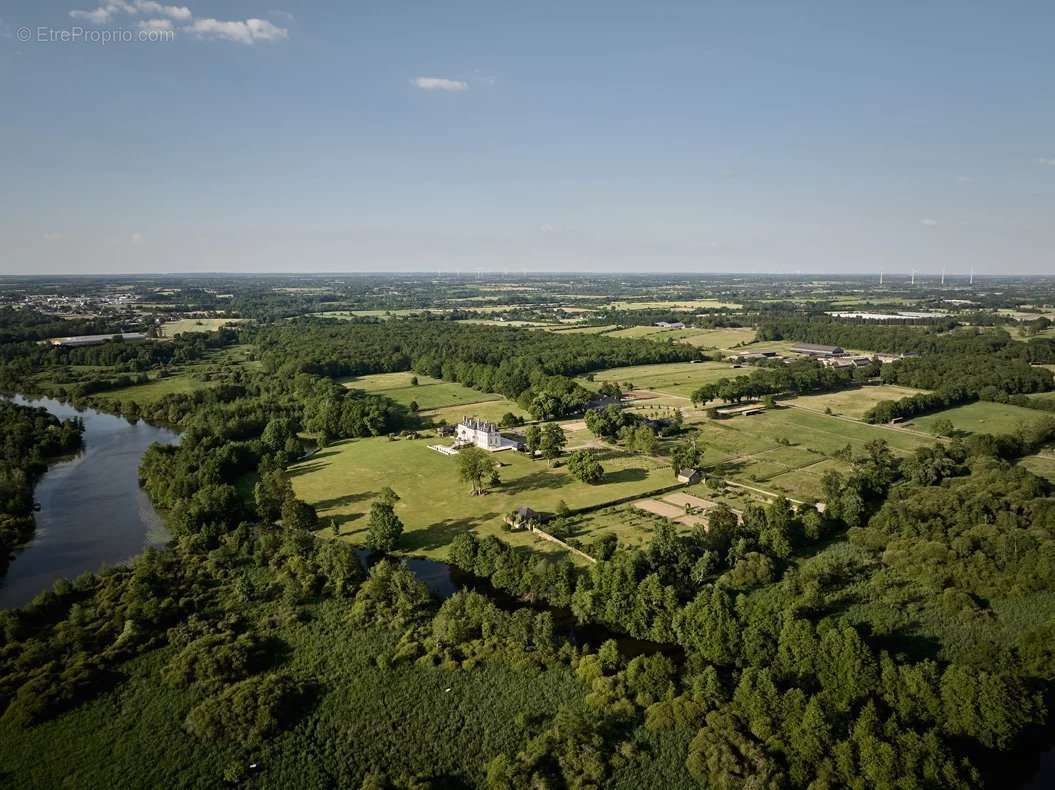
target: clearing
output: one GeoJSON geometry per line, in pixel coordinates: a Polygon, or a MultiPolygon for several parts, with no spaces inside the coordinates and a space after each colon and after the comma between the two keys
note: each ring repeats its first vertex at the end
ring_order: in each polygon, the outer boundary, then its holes
{"type": "Polygon", "coordinates": [[[161,336],[168,338],[174,337],[181,333],[206,332],[214,332],[225,326],[244,322],[247,319],[237,318],[189,318],[165,322],[161,327],[161,336]]]}
{"type": "Polygon", "coordinates": [[[914,418],[911,425],[921,430],[933,433],[935,424],[941,419],[948,419],[956,430],[968,433],[979,433],[1000,434],[1013,433],[1020,425],[1037,423],[1051,416],[1046,412],[1005,404],[983,401],[976,402],[914,418]]]}
{"type": "Polygon", "coordinates": [[[341,380],[341,384],[346,387],[384,395],[401,404],[408,405],[412,402],[417,402],[420,410],[435,409],[496,401],[504,401],[515,409],[515,405],[508,402],[499,394],[482,392],[455,382],[449,382],[410,372],[399,372],[395,373],[376,374],[341,380]],[[416,376],[418,385],[410,383],[416,376]]]}
{"type": "Polygon", "coordinates": [[[515,544],[546,551],[559,549],[524,532],[507,532],[501,519],[522,504],[541,512],[554,512],[562,499],[573,509],[587,507],[645,494],[673,484],[670,468],[651,459],[608,450],[596,452],[605,469],[605,482],[591,486],[574,479],[563,466],[554,469],[544,460],[534,461],[516,452],[497,453],[503,483],[485,496],[470,496],[468,484],[459,480],[457,459],[427,449],[435,439],[389,441],[386,437],[346,441],[326,448],[291,468],[290,474],[297,495],[316,506],[325,529],[332,517],[341,528],[342,537],[355,543],[364,542],[369,506],[384,486],[391,486],[401,498],[395,510],[406,526],[400,546],[404,552],[441,559],[446,556],[448,543],[463,530],[498,536],[515,544]]]}
{"type": "MultiPolygon", "coordinates": [[[[622,383],[631,382],[637,390],[649,390],[688,399],[695,390],[704,384],[711,383],[722,378],[733,378],[739,375],[749,375],[750,370],[732,368],[728,363],[708,362],[666,363],[615,368],[599,371],[594,374],[593,389],[597,388],[601,382],[614,381],[622,383]]],[[[589,386],[589,382],[583,382],[585,386],[589,386]]]]}
{"type": "Polygon", "coordinates": [[[896,400],[925,392],[921,390],[893,385],[869,385],[830,393],[801,396],[781,402],[786,405],[811,409],[823,412],[827,407],[835,415],[849,417],[855,419],[862,419],[867,411],[881,401],[896,400]]]}

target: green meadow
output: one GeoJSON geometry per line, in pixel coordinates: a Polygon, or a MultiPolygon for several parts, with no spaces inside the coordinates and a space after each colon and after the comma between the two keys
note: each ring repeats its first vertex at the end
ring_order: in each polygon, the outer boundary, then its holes
{"type": "Polygon", "coordinates": [[[290,473],[296,494],[316,507],[325,526],[333,519],[341,529],[341,537],[357,544],[364,541],[369,506],[384,486],[391,486],[401,498],[395,510],[406,526],[400,549],[412,554],[442,559],[452,538],[462,530],[498,535],[520,545],[545,549],[551,546],[522,533],[507,533],[501,519],[517,507],[527,506],[541,512],[554,512],[562,499],[572,509],[592,506],[662,488],[675,483],[669,467],[652,459],[605,449],[597,452],[606,473],[603,483],[588,486],[572,477],[563,465],[553,469],[548,461],[534,460],[510,450],[494,456],[501,464],[502,484],[483,496],[471,496],[469,485],[459,479],[457,458],[429,449],[428,445],[449,440],[429,439],[391,441],[381,437],[340,442],[323,450],[291,468],[290,473]]]}
{"type": "Polygon", "coordinates": [[[955,429],[967,433],[981,433],[998,434],[1013,433],[1020,425],[1037,423],[1051,416],[1046,412],[1005,404],[983,401],[976,402],[915,418],[911,421],[913,426],[925,431],[934,432],[936,424],[941,420],[946,419],[950,421],[955,429]]]}
{"type": "Polygon", "coordinates": [[[688,398],[701,385],[714,382],[722,378],[730,378],[740,375],[747,375],[750,371],[733,368],[728,363],[708,362],[695,363],[670,363],[614,368],[598,372],[594,376],[594,389],[602,382],[613,381],[622,383],[629,382],[633,384],[635,389],[645,389],[688,398]]]}
{"type": "Polygon", "coordinates": [[[448,382],[409,372],[398,372],[371,375],[342,380],[342,384],[346,387],[384,395],[401,404],[408,405],[412,402],[416,402],[420,410],[434,409],[493,401],[504,401],[503,396],[493,393],[485,393],[454,382],[448,382]],[[411,383],[416,377],[418,385],[411,383]]]}
{"type": "Polygon", "coordinates": [[[887,400],[897,400],[917,394],[924,391],[895,385],[871,385],[862,387],[821,394],[801,396],[783,402],[784,404],[822,411],[830,408],[833,414],[861,420],[867,412],[879,402],[887,400]]]}

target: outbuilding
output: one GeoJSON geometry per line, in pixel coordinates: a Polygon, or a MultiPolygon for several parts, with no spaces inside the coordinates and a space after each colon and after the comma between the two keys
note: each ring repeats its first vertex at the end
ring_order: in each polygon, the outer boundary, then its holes
{"type": "Polygon", "coordinates": [[[701,474],[699,470],[691,468],[686,468],[680,470],[677,476],[677,480],[682,483],[689,484],[695,484],[699,482],[701,478],[701,474]]]}
{"type": "Polygon", "coordinates": [[[842,347],[805,343],[797,343],[791,347],[791,351],[797,353],[809,356],[820,357],[826,357],[841,356],[846,353],[842,347]]]}

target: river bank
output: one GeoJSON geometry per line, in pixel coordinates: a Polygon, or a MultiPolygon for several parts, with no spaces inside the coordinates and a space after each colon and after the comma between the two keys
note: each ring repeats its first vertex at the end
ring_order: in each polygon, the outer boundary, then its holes
{"type": "Polygon", "coordinates": [[[60,419],[79,417],[84,422],[83,449],[72,457],[51,464],[34,489],[34,499],[39,505],[34,536],[17,550],[0,583],[0,608],[21,607],[60,578],[71,578],[127,561],[150,546],[163,546],[169,539],[168,531],[138,483],[138,467],[143,454],[152,443],[176,444],[180,436],[169,430],[90,409],[79,409],[50,398],[28,398],[18,395],[10,399],[18,404],[45,408],[60,419]]]}

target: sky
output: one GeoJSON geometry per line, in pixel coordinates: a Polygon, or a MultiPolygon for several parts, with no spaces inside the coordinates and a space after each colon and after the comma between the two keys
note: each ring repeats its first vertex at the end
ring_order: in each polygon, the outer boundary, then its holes
{"type": "Polygon", "coordinates": [[[0,274],[171,272],[573,272],[924,273],[1055,274],[1055,2],[1036,2],[815,2],[427,1],[170,0],[3,0],[0,14],[0,274]]]}

